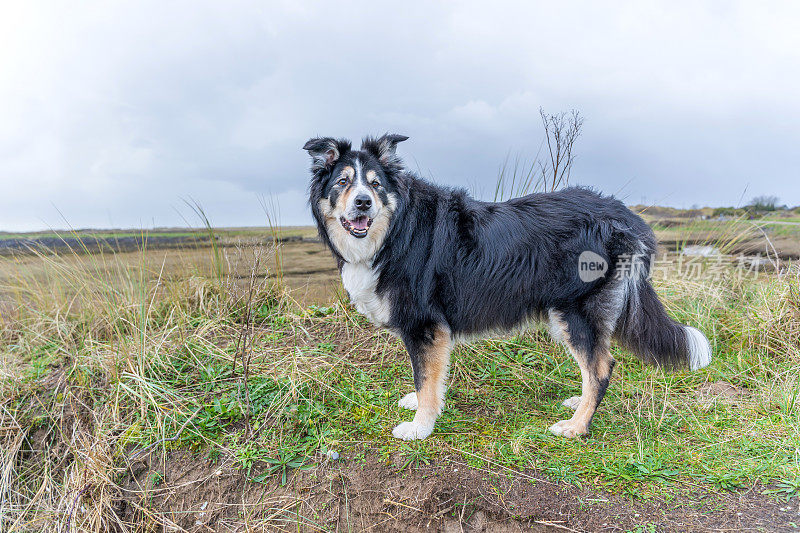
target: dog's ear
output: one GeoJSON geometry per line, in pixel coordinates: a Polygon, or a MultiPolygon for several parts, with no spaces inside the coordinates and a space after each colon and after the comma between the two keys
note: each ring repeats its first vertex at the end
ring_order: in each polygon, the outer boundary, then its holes
{"type": "Polygon", "coordinates": [[[363,140],[361,149],[373,154],[383,165],[400,164],[399,158],[396,155],[396,150],[397,144],[408,139],[409,137],[402,135],[388,133],[376,139],[368,137],[363,140]]]}
{"type": "Polygon", "coordinates": [[[312,164],[311,171],[315,174],[321,171],[330,169],[351,147],[350,141],[343,139],[336,140],[330,137],[318,138],[313,138],[306,142],[303,149],[308,151],[312,159],[312,164]]]}

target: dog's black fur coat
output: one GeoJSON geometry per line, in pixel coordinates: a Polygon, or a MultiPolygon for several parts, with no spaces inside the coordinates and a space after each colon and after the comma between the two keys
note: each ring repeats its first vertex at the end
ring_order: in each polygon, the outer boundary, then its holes
{"type": "MultiPolygon", "coordinates": [[[[619,256],[640,255],[645,271],[656,248],[655,236],[649,226],[617,199],[603,196],[587,188],[573,187],[550,193],[533,194],[503,202],[483,202],[471,198],[466,191],[434,185],[397,166],[382,168],[388,185],[387,191],[396,193],[400,201],[387,236],[373,264],[380,271],[378,291],[392,301],[391,328],[399,331],[404,339],[419,341],[435,325],[445,323],[455,335],[478,334],[485,331],[510,329],[529,319],[539,318],[546,309],[557,309],[578,327],[581,315],[592,314],[593,297],[612,281],[610,275],[588,283],[578,277],[578,256],[587,249],[604,258],[609,264],[608,273],[614,272],[619,256]]],[[[322,170],[311,185],[311,208],[321,236],[340,264],[343,260],[330,241],[317,205],[318,199],[327,195],[335,168],[348,164],[353,155],[348,141],[339,140],[341,155],[336,167],[322,170]]],[[[380,167],[378,158],[368,143],[360,155],[380,167]]],[[[668,350],[677,357],[686,350],[668,350]]],[[[661,360],[661,364],[676,364],[680,361],[661,360]]]]}
{"type": "MultiPolygon", "coordinates": [[[[397,200],[389,228],[371,266],[378,276],[376,293],[390,302],[391,315],[387,327],[399,334],[410,352],[417,391],[424,376],[424,361],[419,360],[440,326],[446,326],[454,338],[506,330],[556,311],[568,334],[570,344],[585,353],[590,362],[598,346],[612,336],[650,363],[671,367],[684,365],[689,361],[691,348],[685,328],[668,317],[647,278],[656,245],[654,234],[647,224],[618,200],[579,186],[495,203],[474,200],[464,190],[436,186],[406,171],[392,149],[387,157],[386,138],[365,140],[360,151],[352,151],[348,140],[313,139],[304,147],[312,152],[330,147],[338,156],[329,164],[314,163],[310,191],[311,208],[322,238],[342,266],[345,260],[331,241],[318,202],[332,194],[332,182],[341,169],[358,158],[363,165],[379,173],[384,204],[390,194],[397,200]],[[588,250],[608,262],[606,275],[588,283],[579,278],[579,256],[588,250]],[[621,257],[638,257],[641,271],[628,281],[615,276],[621,257]]],[[[609,375],[601,378],[598,404],[608,382],[609,375]]]]}

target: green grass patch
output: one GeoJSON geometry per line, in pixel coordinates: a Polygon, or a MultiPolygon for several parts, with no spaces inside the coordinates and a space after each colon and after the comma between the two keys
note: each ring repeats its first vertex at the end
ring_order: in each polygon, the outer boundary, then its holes
{"type": "Polygon", "coordinates": [[[97,490],[112,490],[114,477],[137,452],[188,448],[217,461],[231,461],[253,481],[286,483],[293,471],[307,469],[336,453],[351,462],[373,452],[402,472],[454,456],[468,465],[511,472],[533,470],[556,481],[593,486],[635,498],[665,497],[690,488],[717,491],[745,490],[757,483],[767,484],[776,500],[797,498],[800,473],[800,407],[797,378],[800,373],[800,303],[797,274],[742,280],[726,277],[717,282],[664,279],[656,287],[675,318],[704,330],[711,340],[715,357],[711,366],[699,372],[664,373],[615,348],[618,367],[587,439],[567,439],[550,434],[547,427],[572,414],[560,401],[580,393],[580,374],[573,359],[542,330],[457,347],[453,355],[446,407],[432,436],[422,442],[404,443],[391,437],[391,428],[413,416],[396,402],[413,387],[410,367],[400,341],[374,328],[344,302],[305,308],[297,304],[256,264],[247,286],[218,269],[219,277],[151,281],[98,269],[79,273],[54,260],[49,278],[18,289],[18,308],[0,319],[0,427],[15,429],[0,433],[4,464],[15,464],[12,496],[24,510],[25,502],[38,501],[26,511],[30,520],[56,510],[91,479],[97,490]],[[702,392],[714,383],[724,383],[734,395],[709,397],[702,392]]]}

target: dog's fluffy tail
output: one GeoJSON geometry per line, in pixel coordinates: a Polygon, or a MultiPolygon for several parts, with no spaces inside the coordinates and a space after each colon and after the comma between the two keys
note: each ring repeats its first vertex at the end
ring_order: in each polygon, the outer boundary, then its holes
{"type": "Polygon", "coordinates": [[[678,323],[669,317],[651,284],[645,279],[628,279],[622,311],[615,328],[615,336],[620,343],[646,362],[658,366],[669,368],[676,368],[688,366],[694,371],[710,364],[712,356],[710,344],[704,334],[697,329],[678,323]]]}

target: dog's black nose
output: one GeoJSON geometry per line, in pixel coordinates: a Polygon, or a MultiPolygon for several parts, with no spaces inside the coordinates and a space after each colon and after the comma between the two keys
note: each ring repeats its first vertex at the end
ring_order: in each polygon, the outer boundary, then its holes
{"type": "Polygon", "coordinates": [[[357,196],[354,201],[356,208],[363,211],[370,209],[372,203],[371,198],[367,195],[361,195],[357,196]]]}

